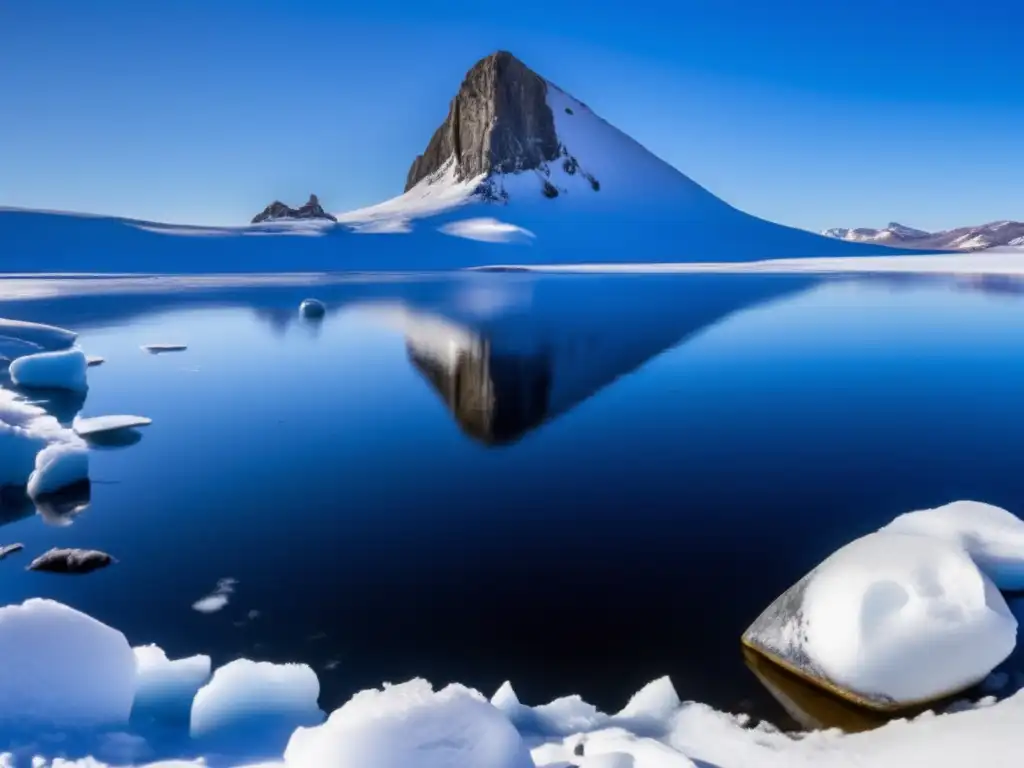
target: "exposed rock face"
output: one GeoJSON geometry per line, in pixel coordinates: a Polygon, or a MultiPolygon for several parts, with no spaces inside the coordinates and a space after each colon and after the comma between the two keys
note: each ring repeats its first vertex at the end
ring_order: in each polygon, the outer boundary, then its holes
{"type": "Polygon", "coordinates": [[[315,194],[311,194],[309,200],[303,205],[298,208],[292,208],[279,201],[275,201],[268,206],[259,214],[253,218],[251,223],[258,223],[282,219],[324,219],[332,221],[337,221],[334,216],[324,211],[315,194]]]}
{"type": "Polygon", "coordinates": [[[558,159],[560,149],[553,116],[547,101],[547,82],[508,52],[500,51],[481,60],[470,69],[450,107],[447,118],[434,134],[423,154],[417,157],[408,171],[406,192],[423,179],[438,173],[452,157],[455,162],[455,178],[465,180],[487,173],[507,173],[538,168],[544,163],[558,159]]]}
{"type": "Polygon", "coordinates": [[[1024,222],[1001,220],[980,225],[935,232],[929,232],[904,226],[894,222],[882,229],[858,228],[854,229],[836,228],[826,230],[821,234],[840,239],[859,242],[879,242],[894,246],[927,250],[951,250],[974,251],[1007,245],[1024,245],[1024,222]]]}

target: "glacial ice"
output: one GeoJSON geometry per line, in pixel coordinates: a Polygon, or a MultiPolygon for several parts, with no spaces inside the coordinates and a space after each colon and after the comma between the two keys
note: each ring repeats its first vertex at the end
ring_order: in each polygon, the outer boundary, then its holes
{"type": "Polygon", "coordinates": [[[79,444],[70,442],[56,442],[42,449],[35,457],[35,468],[28,479],[27,489],[30,496],[34,498],[58,491],[82,480],[88,479],[89,463],[88,450],[79,444]]]}
{"type": "Polygon", "coordinates": [[[975,501],[957,501],[940,507],[904,513],[880,530],[891,532],[917,534],[941,539],[962,547],[980,568],[1001,590],[1024,590],[1024,521],[1003,508],[975,501]]]}
{"type": "Polygon", "coordinates": [[[323,721],[325,714],[318,708],[319,681],[314,671],[306,664],[279,664],[238,659],[214,671],[211,680],[196,693],[191,710],[189,731],[192,738],[218,751],[233,751],[242,747],[255,748],[260,756],[276,755],[285,745],[290,735],[297,727],[317,725],[323,721]]]}
{"type": "Polygon", "coordinates": [[[63,350],[32,354],[17,358],[11,363],[9,371],[12,380],[16,385],[29,388],[60,389],[78,392],[87,391],[87,359],[83,351],[77,347],[63,350]]]}
{"type": "Polygon", "coordinates": [[[76,416],[71,424],[75,433],[82,437],[86,437],[121,430],[147,426],[152,423],[152,419],[146,417],[133,415],[108,415],[95,417],[86,417],[76,416]]]}
{"type": "Polygon", "coordinates": [[[519,734],[506,717],[478,693],[459,685],[451,685],[435,693],[428,682],[419,679],[381,689],[362,691],[333,713],[322,726],[297,730],[289,742],[283,758],[288,768],[438,768],[533,768],[533,762],[519,734]]]}
{"type": "Polygon", "coordinates": [[[131,717],[133,722],[188,723],[193,700],[196,694],[211,677],[211,660],[209,656],[200,655],[174,660],[169,660],[164,650],[154,644],[133,648],[137,671],[135,696],[131,717]]]}
{"type": "Polygon", "coordinates": [[[995,586],[960,547],[932,537],[880,531],[863,537],[838,550],[777,600],[748,629],[744,640],[825,684],[836,687],[883,708],[933,700],[979,682],[1014,650],[1018,624],[995,586]]]}
{"type": "Polygon", "coordinates": [[[65,605],[46,599],[30,599],[21,604],[0,607],[0,721],[6,723],[43,722],[50,726],[73,727],[123,724],[128,722],[135,691],[135,657],[124,635],[87,615],[65,605]]]}

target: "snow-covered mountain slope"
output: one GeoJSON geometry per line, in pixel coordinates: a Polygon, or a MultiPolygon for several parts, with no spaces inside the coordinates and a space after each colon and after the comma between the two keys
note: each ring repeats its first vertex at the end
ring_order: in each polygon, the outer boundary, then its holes
{"type": "Polygon", "coordinates": [[[893,222],[883,229],[860,228],[856,229],[834,228],[823,231],[824,235],[846,241],[884,243],[902,247],[929,250],[954,250],[971,251],[1003,246],[1024,245],[1024,222],[1004,220],[980,225],[933,232],[914,229],[893,222]]]}
{"type": "Polygon", "coordinates": [[[244,227],[220,228],[178,226],[111,217],[0,209],[0,272],[124,272],[147,273],[445,269],[503,264],[733,262],[783,258],[850,257],[899,253],[882,242],[851,242],[770,223],[735,209],[604,121],[584,104],[536,74],[511,54],[500,52],[484,58],[469,71],[445,119],[409,171],[404,194],[375,206],[338,215],[336,219],[270,220],[244,227]]]}

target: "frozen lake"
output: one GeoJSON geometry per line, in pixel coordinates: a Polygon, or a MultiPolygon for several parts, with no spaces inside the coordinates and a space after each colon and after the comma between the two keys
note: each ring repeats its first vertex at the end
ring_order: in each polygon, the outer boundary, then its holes
{"type": "Polygon", "coordinates": [[[154,421],[134,443],[99,447],[91,456],[89,507],[70,520],[42,519],[29,504],[0,506],[0,545],[22,542],[27,550],[0,563],[4,604],[39,595],[60,600],[122,630],[134,645],[156,642],[173,657],[209,652],[216,666],[235,657],[307,662],[320,674],[323,707],[329,711],[360,689],[422,675],[437,684],[457,680],[489,694],[509,678],[524,702],[538,703],[573,692],[610,711],[655,677],[670,675],[681,697],[790,724],[785,714],[742,661],[739,638],[745,628],[775,597],[836,548],[905,512],[968,497],[1024,512],[1024,356],[1024,285],[1007,278],[906,278],[739,275],[485,275],[322,278],[230,284],[210,280],[1,282],[4,316],[76,329],[84,350],[107,361],[90,372],[87,396],[49,398],[48,407],[67,425],[77,415],[140,414],[154,421]],[[22,571],[27,561],[54,545],[102,549],[120,561],[106,570],[78,578],[22,571]],[[312,295],[328,306],[321,321],[300,318],[299,302],[312,295]],[[141,345],[185,344],[185,351],[148,356],[141,345]]]}

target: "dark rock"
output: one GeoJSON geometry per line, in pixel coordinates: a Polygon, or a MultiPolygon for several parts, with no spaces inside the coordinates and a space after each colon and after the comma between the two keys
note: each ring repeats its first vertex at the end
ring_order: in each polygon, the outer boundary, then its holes
{"type": "Polygon", "coordinates": [[[114,558],[109,554],[95,550],[53,548],[29,563],[28,570],[68,574],[85,574],[106,567],[115,562],[114,558]]]}
{"type": "Polygon", "coordinates": [[[499,51],[479,61],[470,69],[450,107],[448,116],[432,137],[424,153],[416,158],[408,173],[405,189],[409,190],[422,180],[438,173],[450,159],[455,158],[455,178],[463,180],[490,173],[507,173],[538,168],[559,156],[559,146],[552,112],[547,103],[547,82],[507,51],[499,51]]]}
{"type": "Polygon", "coordinates": [[[296,209],[290,207],[279,201],[275,201],[268,206],[259,214],[252,219],[252,224],[283,219],[323,219],[333,221],[338,221],[334,216],[324,211],[315,194],[311,194],[309,200],[303,205],[296,209]]]}
{"type": "Polygon", "coordinates": [[[19,543],[15,543],[7,545],[0,546],[0,561],[6,557],[23,549],[23,544],[19,543]]]}
{"type": "Polygon", "coordinates": [[[557,188],[552,184],[548,181],[545,181],[542,190],[543,194],[548,198],[554,198],[558,196],[559,192],[557,188]]]}
{"type": "Polygon", "coordinates": [[[574,114],[573,110],[569,107],[565,107],[565,112],[570,115],[572,115],[574,114]]]}
{"type": "Polygon", "coordinates": [[[581,741],[574,746],[573,752],[574,756],[584,756],[584,743],[581,741]]]}

